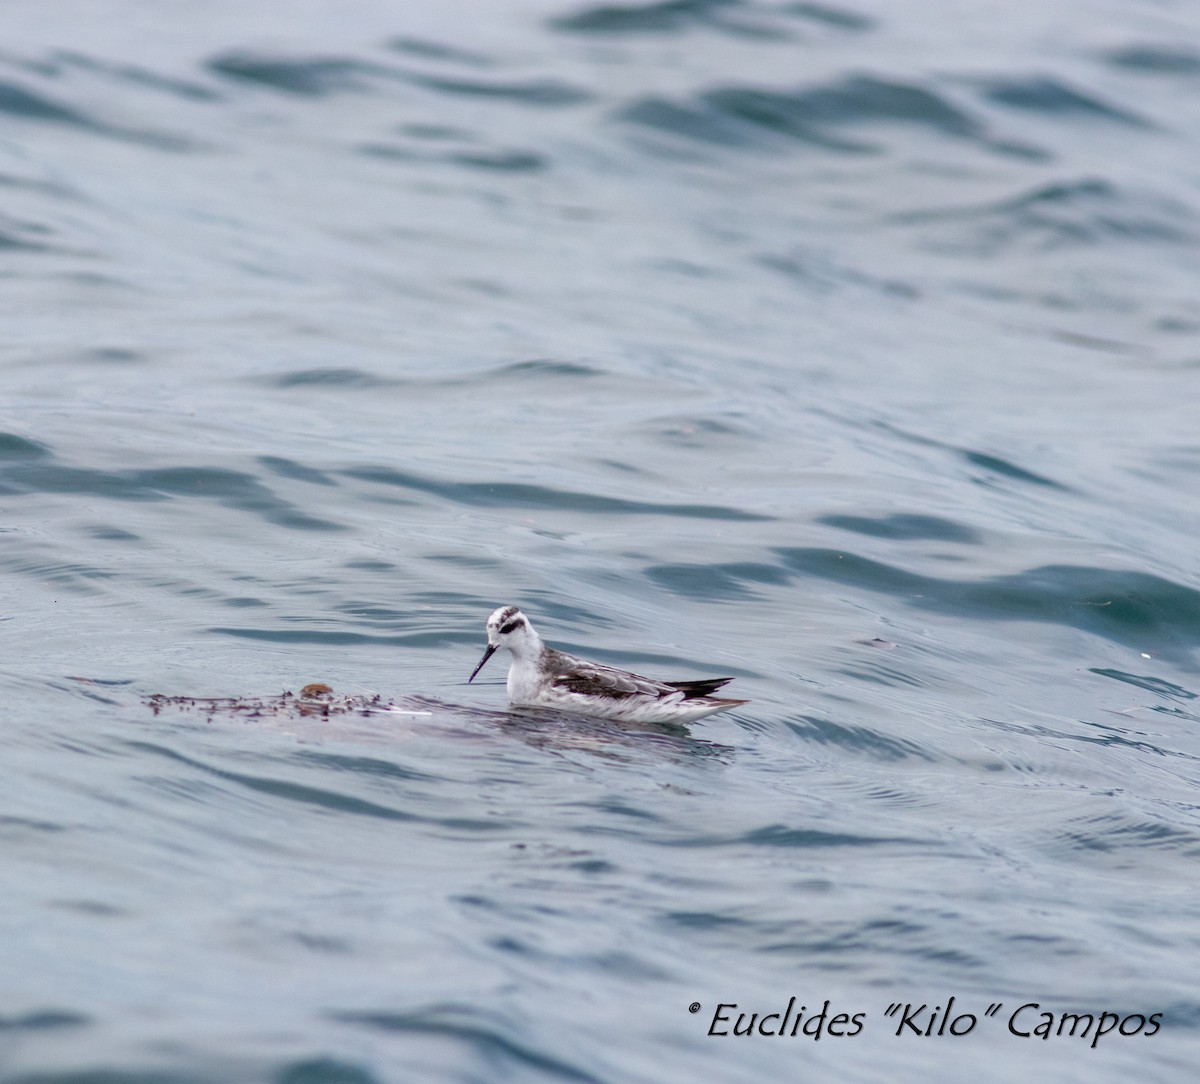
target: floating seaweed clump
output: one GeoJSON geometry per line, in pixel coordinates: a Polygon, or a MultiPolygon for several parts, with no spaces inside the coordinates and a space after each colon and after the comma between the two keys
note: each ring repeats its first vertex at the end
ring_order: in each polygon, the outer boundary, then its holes
{"type": "Polygon", "coordinates": [[[156,715],[169,708],[174,708],[182,712],[198,712],[210,716],[218,714],[237,715],[246,718],[260,718],[298,715],[302,716],[369,715],[377,713],[404,711],[400,706],[376,694],[371,696],[353,695],[336,695],[328,684],[316,682],[303,685],[298,695],[288,690],[276,696],[220,697],[151,695],[144,701],[156,715]]]}

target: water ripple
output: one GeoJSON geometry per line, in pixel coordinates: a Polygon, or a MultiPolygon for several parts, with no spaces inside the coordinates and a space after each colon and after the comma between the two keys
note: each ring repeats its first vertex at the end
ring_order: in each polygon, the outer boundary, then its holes
{"type": "Polygon", "coordinates": [[[1200,51],[1192,46],[1173,44],[1141,44],[1118,47],[1104,54],[1106,60],[1115,67],[1140,74],[1174,76],[1200,76],[1200,51]]]}
{"type": "Polygon", "coordinates": [[[474,1051],[489,1068],[489,1080],[510,1072],[518,1072],[522,1080],[547,1079],[600,1084],[600,1079],[579,1067],[521,1042],[514,1037],[518,1030],[511,1023],[471,1006],[452,1004],[436,1004],[407,1011],[381,1010],[334,1010],[326,1014],[333,1020],[385,1033],[404,1033],[431,1036],[462,1042],[474,1051]]]}
{"type": "Polygon", "coordinates": [[[925,844],[930,841],[901,837],[866,836],[842,832],[827,832],[806,828],[795,828],[780,824],[771,824],[750,831],[738,838],[737,842],[761,846],[809,849],[813,848],[874,846],[882,844],[925,844]]]}
{"type": "Polygon", "coordinates": [[[323,751],[299,751],[291,758],[298,763],[310,764],[320,769],[327,769],[380,779],[430,782],[437,781],[438,777],[388,761],[365,756],[351,756],[323,751]]]}
{"type": "Polygon", "coordinates": [[[1138,675],[1111,668],[1090,668],[1089,672],[1142,688],[1173,699],[1192,700],[1197,699],[1197,694],[1171,682],[1148,675],[1138,675]]]}
{"type": "Polygon", "coordinates": [[[0,815],[0,836],[7,838],[24,838],[33,833],[54,833],[65,831],[65,826],[52,822],[32,819],[24,817],[8,815],[0,815]]]}
{"type": "Polygon", "coordinates": [[[592,96],[586,89],[554,79],[541,79],[512,82],[485,80],[471,80],[438,76],[413,74],[409,78],[416,85],[449,94],[513,102],[525,106],[554,108],[580,104],[591,100],[592,96]]]}
{"type": "Polygon", "coordinates": [[[788,41],[787,22],[795,20],[843,31],[863,31],[874,25],[872,19],[846,9],[818,3],[797,2],[775,7],[756,6],[737,0],[659,0],[648,4],[603,4],[586,7],[573,14],[554,17],[547,22],[552,29],[568,33],[598,35],[618,35],[626,37],[676,35],[699,29],[770,42],[788,41]]]}
{"type": "Polygon", "coordinates": [[[193,81],[165,75],[138,65],[123,63],[111,63],[74,50],[55,50],[50,55],[50,63],[55,66],[86,71],[117,81],[126,82],[138,87],[163,92],[182,99],[203,102],[212,102],[220,100],[220,95],[209,87],[193,81]]]}
{"type": "Polygon", "coordinates": [[[134,129],[105,123],[74,107],[63,104],[15,82],[0,80],[0,113],[33,122],[66,126],[81,131],[122,140],[165,151],[185,151],[195,149],[196,145],[188,139],[167,133],[134,129]]]}
{"type": "Polygon", "coordinates": [[[1134,127],[1147,128],[1154,127],[1148,121],[1132,113],[1075,89],[1055,78],[1042,76],[1027,79],[999,78],[984,82],[985,97],[990,101],[1010,108],[1046,114],[1072,117],[1087,117],[1108,120],[1134,127]]]}
{"type": "Polygon", "coordinates": [[[17,494],[40,493],[77,493],[124,501],[151,502],[183,497],[209,499],[227,507],[256,514],[274,524],[295,529],[339,532],[343,525],[307,514],[278,496],[252,475],[224,468],[208,467],[180,467],[129,469],[114,471],[67,466],[50,460],[43,446],[6,435],[0,442],[0,493],[17,494]]]}
{"type": "Polygon", "coordinates": [[[834,722],[828,719],[812,716],[802,716],[796,720],[784,720],[784,725],[803,740],[840,748],[855,753],[863,753],[882,761],[896,761],[913,758],[931,761],[936,758],[914,741],[888,737],[866,727],[834,722]]]}
{"type": "Polygon", "coordinates": [[[967,462],[993,473],[1016,480],[1063,491],[1070,491],[1067,487],[1045,476],[1017,465],[998,456],[967,449],[959,449],[960,454],[967,462]]]}
{"type": "Polygon", "coordinates": [[[209,70],[226,78],[260,85],[289,94],[316,97],[348,90],[361,90],[366,86],[365,77],[378,74],[383,67],[352,59],[332,57],[284,58],[246,51],[235,51],[211,58],[206,65],[209,70]]]}
{"type": "Polygon", "coordinates": [[[228,768],[218,768],[152,742],[130,741],[127,747],[175,762],[257,793],[299,804],[309,809],[389,821],[412,822],[448,828],[457,832],[502,832],[506,826],[503,822],[463,816],[434,816],[414,813],[323,787],[310,785],[293,780],[233,771],[228,768]]]}
{"type": "Polygon", "coordinates": [[[47,446],[39,442],[31,440],[9,433],[0,432],[0,460],[9,459],[44,459],[50,457],[52,453],[47,446]]]}
{"type": "Polygon", "coordinates": [[[1146,572],[1063,565],[1050,565],[974,581],[943,579],[914,573],[843,551],[812,548],[784,548],[776,551],[787,569],[893,595],[918,608],[975,619],[1036,621],[1072,627],[1112,641],[1184,660],[1200,645],[1200,592],[1146,572]]]}
{"type": "Polygon", "coordinates": [[[756,593],[745,584],[778,585],[788,581],[789,575],[777,566],[763,563],[740,562],[727,564],[680,564],[648,566],[643,572],[657,584],[676,594],[698,599],[715,600],[754,597],[756,593]]]}
{"type": "Polygon", "coordinates": [[[0,82],[0,112],[30,120],[60,123],[98,131],[102,126],[78,111],[35,93],[15,83],[0,82]]]}
{"type": "Polygon", "coordinates": [[[938,93],[923,86],[864,75],[853,75],[825,84],[790,91],[728,85],[704,91],[683,105],[658,98],[645,98],[622,109],[621,120],[656,128],[685,138],[730,146],[768,145],[765,141],[795,140],[842,153],[881,153],[883,145],[841,134],[845,129],[868,125],[920,127],[944,137],[972,142],[997,152],[1029,154],[1031,150],[995,140],[986,133],[984,125],[938,93]]]}
{"type": "Polygon", "coordinates": [[[459,46],[423,39],[402,37],[393,39],[387,43],[390,49],[424,59],[449,62],[474,68],[485,68],[491,66],[495,61],[481,53],[464,49],[459,46]]]}
{"type": "Polygon", "coordinates": [[[875,20],[871,17],[862,13],[841,7],[802,0],[797,0],[787,4],[785,10],[790,14],[798,18],[830,26],[838,29],[850,31],[865,31],[876,25],[875,20]]]}
{"type": "Polygon", "coordinates": [[[25,1013],[19,1016],[0,1016],[0,1033],[16,1031],[37,1031],[86,1025],[92,1021],[88,1016],[68,1010],[44,1009],[25,1013]]]}
{"type": "Polygon", "coordinates": [[[1193,246],[1199,234],[1193,212],[1176,201],[1149,193],[1129,192],[1106,180],[1089,178],[1041,186],[1031,191],[999,202],[947,210],[907,212],[891,219],[902,224],[940,226],[939,231],[928,230],[925,243],[934,249],[971,256],[995,254],[1017,246],[1042,250],[1102,246],[1112,242],[1193,246]]]}
{"type": "Polygon", "coordinates": [[[1200,834],[1170,825],[1158,820],[1136,820],[1123,813],[1107,813],[1072,819],[1058,836],[1073,850],[1113,853],[1127,851],[1140,852],[1148,849],[1172,851],[1186,857],[1200,856],[1200,834]]]}
{"type": "Polygon", "coordinates": [[[458,504],[489,507],[546,508],[593,514],[666,515],[694,518],[749,522],[767,522],[771,517],[720,505],[654,503],[605,496],[595,493],[557,489],[538,485],[501,482],[465,482],[441,481],[383,466],[348,468],[343,474],[366,482],[433,494],[458,504]]]}
{"type": "Polygon", "coordinates": [[[574,105],[591,100],[591,93],[581,87],[551,78],[510,81],[466,78],[420,72],[350,57],[320,56],[297,58],[267,55],[250,51],[234,51],[211,58],[207,63],[208,69],[226,78],[265,87],[294,96],[324,97],[347,92],[364,92],[373,89],[380,80],[400,82],[451,95],[500,100],[533,107],[558,107],[574,105]]]}
{"type": "Polygon", "coordinates": [[[548,22],[553,29],[574,33],[607,34],[667,34],[676,33],[698,26],[721,26],[723,14],[741,8],[741,0],[660,0],[660,2],[640,5],[599,5],[585,8],[573,14],[553,18],[548,22]]]}
{"type": "Polygon", "coordinates": [[[322,1057],[291,1062],[281,1066],[274,1078],[275,1084],[383,1084],[383,1079],[359,1065],[326,1057],[322,1057]]]}
{"type": "Polygon", "coordinates": [[[4,1078],[3,1084],[217,1084],[229,1078],[216,1073],[199,1075],[191,1070],[143,1070],[128,1068],[110,1068],[100,1066],[76,1071],[33,1072],[4,1078]]]}
{"type": "Polygon", "coordinates": [[[816,521],[826,525],[868,536],[904,540],[924,540],[971,544],[979,544],[981,540],[977,532],[967,526],[942,517],[910,513],[894,513],[884,517],[874,517],[834,514],[818,517],[816,521]]]}
{"type": "Polygon", "coordinates": [[[292,371],[265,378],[260,382],[276,388],[287,389],[295,387],[338,388],[352,388],[375,389],[393,386],[399,382],[356,368],[348,367],[320,368],[292,371]]]}
{"type": "MultiPolygon", "coordinates": [[[[374,645],[425,648],[443,647],[460,643],[460,638],[449,634],[429,632],[412,634],[377,635],[345,631],[336,628],[294,629],[213,626],[205,630],[212,634],[272,643],[291,644],[316,644],[332,646],[367,644],[374,645]]],[[[310,620],[306,616],[296,620],[310,620]]]]}

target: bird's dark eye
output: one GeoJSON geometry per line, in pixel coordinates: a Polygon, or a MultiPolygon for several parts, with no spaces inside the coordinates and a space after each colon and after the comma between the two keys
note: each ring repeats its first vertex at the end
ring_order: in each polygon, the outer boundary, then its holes
{"type": "Polygon", "coordinates": [[[507,634],[512,632],[524,623],[522,619],[519,618],[508,622],[499,629],[501,634],[507,634]]]}

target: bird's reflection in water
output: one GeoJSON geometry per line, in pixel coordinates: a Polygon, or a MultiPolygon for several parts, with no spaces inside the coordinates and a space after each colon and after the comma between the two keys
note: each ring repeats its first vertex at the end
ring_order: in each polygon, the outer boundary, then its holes
{"type": "MultiPolygon", "coordinates": [[[[564,751],[582,751],[615,760],[641,759],[645,754],[652,752],[679,760],[701,757],[727,761],[734,755],[734,748],[691,735],[687,725],[674,723],[647,723],[618,721],[564,713],[548,709],[529,708],[504,712],[488,711],[487,715],[495,719],[505,734],[519,739],[532,747],[564,751]]],[[[475,715],[475,709],[459,709],[467,711],[475,715]]]]}

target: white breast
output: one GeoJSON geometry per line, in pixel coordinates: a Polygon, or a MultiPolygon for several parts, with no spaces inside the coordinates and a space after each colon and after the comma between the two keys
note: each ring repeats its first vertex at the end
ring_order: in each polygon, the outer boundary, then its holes
{"type": "Polygon", "coordinates": [[[507,676],[507,692],[510,703],[515,706],[533,706],[544,703],[542,696],[544,679],[535,662],[527,658],[514,657],[507,676]]]}

